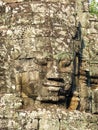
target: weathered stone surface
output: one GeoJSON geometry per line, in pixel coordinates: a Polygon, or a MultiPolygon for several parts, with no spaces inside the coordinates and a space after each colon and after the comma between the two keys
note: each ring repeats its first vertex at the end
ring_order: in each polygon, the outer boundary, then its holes
{"type": "Polygon", "coordinates": [[[89,10],[88,1],[80,0],[81,1],[75,0],[0,0],[0,130],[66,130],[92,130],[97,129],[98,125],[98,118],[96,114],[98,114],[98,73],[97,69],[98,57],[98,19],[96,15],[90,15],[89,10]],[[77,109],[80,110],[85,112],[72,111],[77,109]],[[92,113],[94,114],[84,113],[86,112],[92,113]]]}
{"type": "Polygon", "coordinates": [[[53,2],[37,2],[31,1],[33,2],[24,3],[26,2],[8,4],[10,10],[11,7],[12,18],[10,19],[12,24],[5,32],[9,46],[11,45],[10,52],[10,58],[15,61],[15,73],[16,85],[18,90],[22,90],[22,95],[26,95],[30,97],[35,97],[35,95],[39,97],[43,97],[42,100],[53,100],[57,101],[61,98],[58,96],[58,92],[60,88],[67,90],[70,88],[72,82],[71,78],[73,70],[73,60],[74,58],[72,52],[71,54],[71,50],[73,50],[73,43],[71,42],[72,36],[75,32],[75,18],[70,12],[71,10],[74,14],[75,9],[73,5],[70,4],[70,5],[66,2],[63,3],[62,1],[58,4],[57,2],[51,3],[53,2]],[[53,90],[54,86],[58,87],[58,91],[54,93],[53,90]],[[52,89],[47,89],[43,88],[46,86],[51,86],[53,88],[52,89]],[[21,16],[23,15],[23,11],[28,16],[21,16]],[[67,23],[72,25],[73,29],[68,25],[67,24],[67,23]],[[29,24],[25,26],[24,27],[25,22],[25,21],[29,24]],[[66,17],[70,17],[68,21],[64,21],[68,18],[66,17]],[[29,12],[31,14],[32,12],[32,16],[29,16],[29,12]],[[46,85],[49,79],[50,83],[46,85]],[[44,95],[46,96],[48,93],[48,97],[45,98],[44,95]],[[68,29],[71,29],[71,32],[68,31],[68,29]],[[66,10],[63,9],[67,6],[66,10]],[[30,18],[28,21],[25,19],[30,18]],[[64,74],[62,73],[66,73],[66,77],[64,74]],[[68,82],[64,83],[62,83],[66,81],[68,82]],[[58,65],[58,61],[59,59],[59,63],[58,65]],[[20,16],[20,18],[17,17],[20,16]],[[57,98],[54,97],[57,96],[57,98]],[[20,25],[22,24],[23,26],[20,25]],[[70,43],[71,45],[68,44],[70,43]],[[63,50],[61,49],[64,48],[63,50]]]}
{"type": "Polygon", "coordinates": [[[28,111],[24,110],[20,111],[16,111],[16,113],[15,114],[12,110],[10,114],[11,116],[6,119],[1,118],[0,123],[2,124],[1,129],[18,129],[22,130],[24,127],[24,130],[32,130],[30,129],[39,130],[45,130],[47,129],[52,130],[52,129],[56,130],[71,129],[69,130],[76,129],[80,129],[78,130],[84,129],[82,130],[88,129],[92,129],[90,130],[97,129],[97,125],[98,119],[96,115],[92,116],[91,114],[83,112],[84,113],[78,112],[80,111],[66,112],[65,110],[59,109],[55,110],[53,109],[51,110],[41,109],[39,107],[38,111],[28,111]],[[81,129],[80,127],[81,124],[81,129]]]}

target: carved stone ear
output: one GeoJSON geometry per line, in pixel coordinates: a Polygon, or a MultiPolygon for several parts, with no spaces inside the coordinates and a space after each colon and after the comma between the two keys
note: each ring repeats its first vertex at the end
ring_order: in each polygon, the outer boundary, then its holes
{"type": "Polygon", "coordinates": [[[34,91],[32,87],[34,86],[31,87],[29,81],[29,76],[28,72],[24,72],[22,73],[21,74],[21,92],[25,94],[27,97],[31,97],[33,92],[34,91]]]}

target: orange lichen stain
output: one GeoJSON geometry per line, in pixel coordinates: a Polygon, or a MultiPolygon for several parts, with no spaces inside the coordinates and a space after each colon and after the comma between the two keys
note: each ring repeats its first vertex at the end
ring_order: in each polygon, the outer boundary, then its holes
{"type": "Polygon", "coordinates": [[[76,92],[74,92],[73,95],[72,99],[71,97],[70,105],[68,109],[69,110],[76,110],[78,108],[80,99],[79,100],[78,93],[76,92]]]}

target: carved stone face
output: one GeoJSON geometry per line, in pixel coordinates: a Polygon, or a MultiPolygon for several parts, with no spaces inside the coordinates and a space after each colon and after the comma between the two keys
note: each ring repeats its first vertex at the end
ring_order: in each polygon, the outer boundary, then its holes
{"type": "MultiPolygon", "coordinates": [[[[24,8],[28,9],[26,15],[27,16],[20,16],[24,18],[22,20],[19,19],[15,13],[15,18],[18,18],[14,20],[14,14],[13,16],[13,20],[15,24],[15,27],[14,25],[7,31],[9,46],[11,46],[11,57],[15,63],[16,66],[15,73],[17,90],[22,93],[22,97],[29,97],[43,101],[49,101],[47,100],[53,101],[57,101],[61,98],[66,98],[63,96],[59,96],[59,93],[58,95],[60,89],[68,90],[71,86],[71,80],[73,68],[73,52],[72,37],[74,36],[76,28],[75,10],[74,6],[68,2],[61,1],[59,2],[50,2],[32,1],[31,3],[23,7],[24,8]],[[29,11],[30,8],[30,13],[29,11]]],[[[21,13],[23,14],[23,12],[21,9],[21,13]]]]}
{"type": "Polygon", "coordinates": [[[33,47],[30,51],[26,53],[26,58],[25,58],[21,55],[18,62],[17,63],[16,69],[18,72],[17,76],[16,77],[16,82],[17,88],[19,88],[22,92],[22,96],[25,97],[25,96],[42,101],[58,101],[65,98],[65,96],[60,96],[59,93],[60,89],[65,90],[69,90],[71,86],[72,80],[73,62],[73,55],[72,48],[70,47],[66,44],[65,43],[61,44],[58,42],[54,43],[53,39],[48,38],[44,38],[40,37],[42,38],[37,38],[35,44],[33,41],[33,47]]]}

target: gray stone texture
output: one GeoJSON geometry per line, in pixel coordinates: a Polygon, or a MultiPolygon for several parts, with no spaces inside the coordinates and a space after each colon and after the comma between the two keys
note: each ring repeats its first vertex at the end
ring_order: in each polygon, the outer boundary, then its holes
{"type": "Polygon", "coordinates": [[[98,17],[89,13],[89,6],[88,1],[80,0],[0,0],[0,130],[97,130],[98,128],[98,69],[97,71],[98,65],[98,17]]]}

